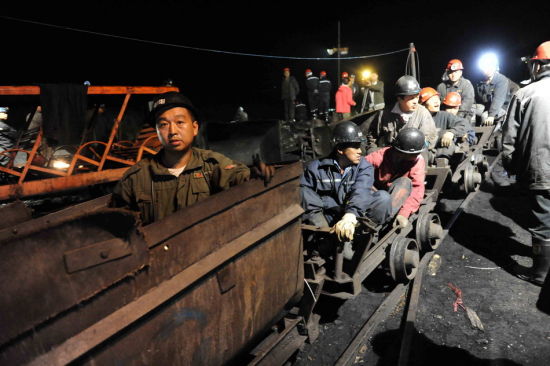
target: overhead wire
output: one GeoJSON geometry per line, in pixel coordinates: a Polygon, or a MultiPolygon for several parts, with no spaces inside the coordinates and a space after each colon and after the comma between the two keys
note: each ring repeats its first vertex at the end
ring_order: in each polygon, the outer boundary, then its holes
{"type": "Polygon", "coordinates": [[[0,18],[13,21],[26,23],[54,28],[106,37],[107,37],[164,46],[174,47],[188,49],[197,51],[217,53],[230,55],[256,57],[278,59],[303,60],[333,61],[340,60],[345,60],[364,59],[385,56],[410,50],[409,48],[405,48],[388,52],[369,55],[358,56],[340,57],[335,58],[331,57],[306,57],[284,56],[248,53],[222,50],[190,46],[164,42],[143,39],[94,31],[47,23],[25,19],[0,15],[0,18]]]}

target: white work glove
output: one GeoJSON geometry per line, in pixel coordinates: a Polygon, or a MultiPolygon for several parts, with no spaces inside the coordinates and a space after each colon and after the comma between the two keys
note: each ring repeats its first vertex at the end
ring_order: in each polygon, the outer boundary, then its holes
{"type": "Polygon", "coordinates": [[[484,126],[491,126],[495,123],[494,122],[495,117],[493,116],[488,116],[483,123],[484,126]]]}
{"type": "Polygon", "coordinates": [[[409,224],[409,222],[407,218],[401,215],[397,215],[397,216],[393,224],[394,228],[395,226],[399,226],[400,228],[404,228],[408,226],[409,224]]]}
{"type": "Polygon", "coordinates": [[[454,135],[452,132],[448,131],[443,134],[443,135],[440,143],[442,147],[446,147],[450,146],[453,140],[454,136],[454,135]]]}
{"type": "Polygon", "coordinates": [[[353,240],[354,233],[356,224],[357,224],[357,220],[355,215],[351,213],[346,213],[339,222],[338,221],[334,227],[334,230],[337,236],[340,241],[349,241],[353,240]]]}

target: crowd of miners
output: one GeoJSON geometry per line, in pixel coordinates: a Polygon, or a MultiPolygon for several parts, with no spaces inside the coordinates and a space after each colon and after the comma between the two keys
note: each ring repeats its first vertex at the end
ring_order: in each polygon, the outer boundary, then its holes
{"type": "Polygon", "coordinates": [[[332,226],[349,254],[358,217],[367,217],[380,224],[392,220],[394,226],[409,226],[408,215],[416,211],[422,198],[425,166],[433,157],[450,158],[457,144],[471,144],[475,142],[474,126],[494,126],[493,133],[499,152],[492,175],[496,187],[512,186],[524,192],[529,199],[531,211],[520,215],[529,214],[533,263],[531,267],[515,266],[513,271],[519,278],[543,287],[538,305],[543,311],[550,312],[550,186],[550,40],[541,44],[527,62],[531,79],[523,88],[499,72],[498,60],[493,56],[481,60],[480,66],[485,78],[475,86],[463,76],[464,66],[459,59],[449,60],[441,83],[434,88],[429,86],[422,88],[414,77],[407,75],[400,77],[395,84],[396,103],[373,114],[366,130],[361,131],[350,117],[349,110],[339,109],[339,103],[346,103],[353,107],[353,82],[343,76],[340,88],[344,88],[346,97],[336,96],[336,111],[340,113],[334,132],[334,149],[331,156],[309,163],[302,180],[306,221],[319,226],[332,226]],[[367,149],[363,157],[362,145],[367,149]]]}
{"type": "MultiPolygon", "coordinates": [[[[388,224],[404,228],[410,225],[409,217],[419,209],[424,193],[426,167],[434,158],[449,159],[453,150],[461,144],[473,144],[476,137],[472,130],[476,126],[492,126],[501,153],[492,176],[497,185],[513,185],[526,191],[531,204],[532,267],[528,268],[519,266],[514,270],[518,277],[543,287],[543,291],[550,291],[550,192],[550,40],[541,44],[527,63],[531,77],[531,82],[521,88],[500,72],[496,58],[489,58],[480,63],[485,79],[475,86],[463,76],[464,64],[458,59],[449,60],[440,85],[422,87],[412,75],[401,76],[395,83],[395,104],[385,103],[384,85],[376,73],[372,73],[358,85],[354,74],[342,73],[334,99],[336,116],[329,121],[332,85],[324,70],[316,77],[309,68],[305,72],[310,118],[324,120],[332,127],[332,151],[328,156],[308,162],[301,178],[301,185],[305,222],[318,226],[331,227],[343,244],[345,258],[353,256],[352,244],[358,217],[365,217],[378,224],[388,224]],[[368,114],[368,129],[361,129],[353,120],[353,116],[368,114]],[[359,104],[356,96],[363,93],[359,104]]],[[[218,192],[256,177],[268,184],[276,170],[256,157],[251,168],[216,152],[197,148],[193,144],[199,130],[200,113],[187,97],[171,91],[154,99],[150,115],[151,123],[155,126],[162,148],[158,154],[143,159],[128,169],[114,191],[113,204],[139,211],[145,224],[155,221],[218,192]]],[[[292,76],[289,68],[284,68],[281,93],[286,121],[292,123],[295,118],[296,99],[300,91],[299,82],[292,76]]],[[[5,129],[6,110],[0,110],[0,130],[5,129]]],[[[546,295],[543,307],[550,314],[550,296],[546,295]]]]}
{"type": "MultiPolygon", "coordinates": [[[[550,41],[541,44],[528,62],[532,82],[522,88],[500,73],[494,58],[481,65],[486,80],[475,86],[462,76],[463,64],[457,58],[448,62],[442,83],[435,88],[428,86],[422,88],[414,77],[407,75],[400,77],[395,84],[396,103],[386,107],[383,98],[367,95],[365,105],[372,116],[368,130],[363,131],[349,117],[347,110],[338,112],[338,104],[353,94],[354,77],[343,74],[340,85],[348,96],[336,95],[337,113],[343,113],[332,127],[332,152],[327,156],[307,163],[300,181],[305,222],[320,227],[330,227],[342,243],[344,258],[352,259],[354,234],[359,218],[367,218],[377,224],[386,224],[403,228],[410,226],[409,217],[419,209],[424,193],[426,166],[434,156],[446,157],[453,145],[474,143],[473,125],[495,126],[493,132],[500,142],[502,171],[515,179],[515,185],[525,190],[531,203],[532,268],[517,266],[516,275],[549,291],[550,249],[550,127],[550,41]]],[[[256,158],[252,169],[215,152],[191,147],[198,132],[199,113],[190,101],[180,93],[169,93],[156,99],[151,113],[163,148],[159,154],[142,160],[128,170],[115,190],[113,203],[140,211],[145,222],[152,222],[188,205],[254,177],[262,179],[267,184],[275,173],[275,169],[256,158]]],[[[330,101],[325,98],[330,86],[323,71],[317,79],[308,68],[306,72],[310,109],[313,119],[327,114],[330,101]]],[[[287,120],[293,120],[295,98],[300,90],[288,67],[284,72],[282,97],[287,120]]],[[[550,314],[549,294],[539,300],[539,307],[550,314]]],[[[380,82],[376,76],[369,80],[374,87],[380,82]]]]}

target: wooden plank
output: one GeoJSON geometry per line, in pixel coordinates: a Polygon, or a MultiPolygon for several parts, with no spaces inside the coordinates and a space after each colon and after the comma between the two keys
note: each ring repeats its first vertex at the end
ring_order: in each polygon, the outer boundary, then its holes
{"type": "Polygon", "coordinates": [[[104,341],[138,320],[196,282],[196,281],[247,249],[276,230],[296,219],[304,212],[300,205],[294,204],[278,215],[225,245],[217,251],[205,257],[187,268],[134,301],[114,312],[80,333],[64,342],[57,347],[33,360],[29,365],[63,365],[73,361],[86,353],[104,341]]]}

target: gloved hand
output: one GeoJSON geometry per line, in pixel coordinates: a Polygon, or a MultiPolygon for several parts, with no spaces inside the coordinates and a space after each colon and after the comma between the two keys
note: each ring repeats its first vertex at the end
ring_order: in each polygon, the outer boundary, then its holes
{"type": "Polygon", "coordinates": [[[446,147],[450,146],[452,142],[454,137],[454,133],[449,131],[448,131],[444,133],[441,139],[441,145],[442,147],[446,147]]]}
{"type": "Polygon", "coordinates": [[[251,177],[256,178],[263,179],[265,185],[268,185],[275,173],[275,167],[265,164],[260,158],[258,153],[253,156],[253,166],[251,170],[251,177]]]}
{"type": "Polygon", "coordinates": [[[393,224],[394,228],[395,226],[399,226],[400,228],[404,228],[408,226],[409,224],[409,222],[407,218],[401,215],[397,215],[397,216],[393,224]]]}
{"type": "Polygon", "coordinates": [[[337,236],[340,241],[349,241],[353,240],[354,233],[355,229],[355,225],[357,224],[357,219],[355,215],[351,213],[346,213],[339,222],[338,221],[334,227],[334,230],[337,236]]]}
{"type": "Polygon", "coordinates": [[[495,117],[493,116],[488,116],[483,123],[484,126],[491,126],[495,123],[494,122],[495,117]]]}

